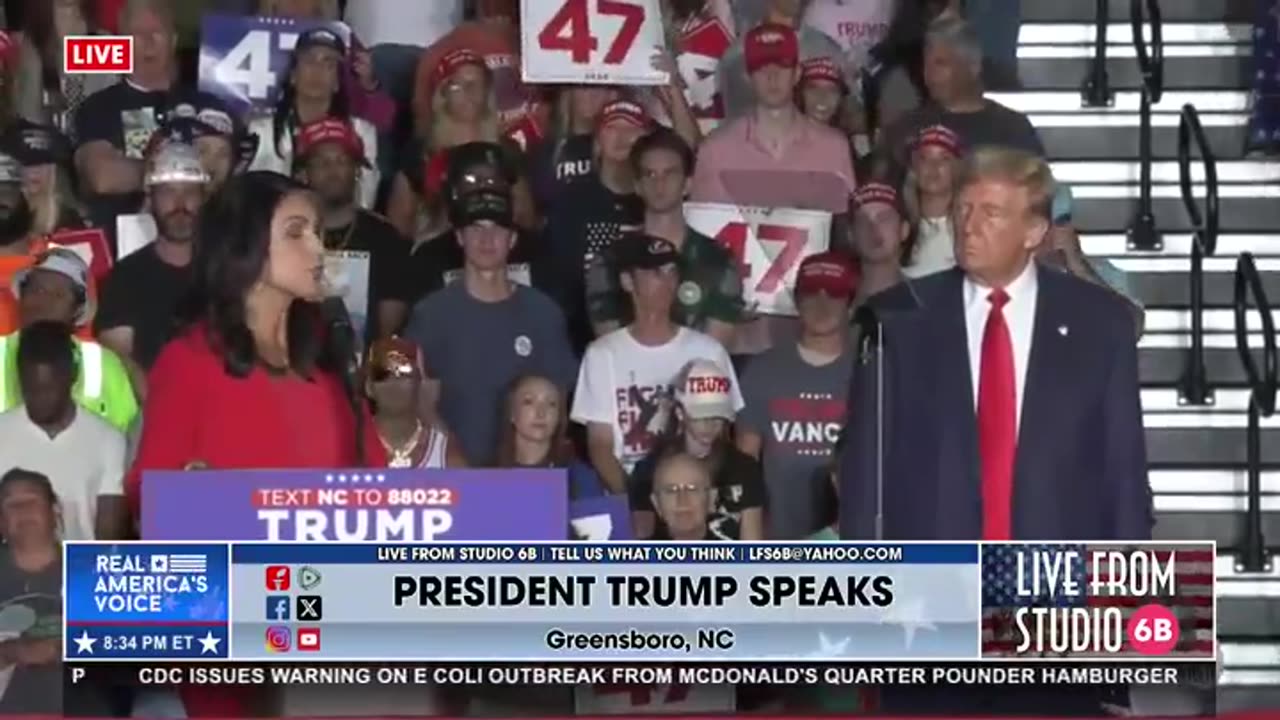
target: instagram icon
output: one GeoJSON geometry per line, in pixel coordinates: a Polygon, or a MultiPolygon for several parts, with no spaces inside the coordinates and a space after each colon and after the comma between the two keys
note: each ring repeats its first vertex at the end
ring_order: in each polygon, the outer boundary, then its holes
{"type": "Polygon", "coordinates": [[[282,626],[269,626],[265,633],[265,645],[268,652],[278,653],[279,652],[288,652],[291,647],[291,633],[289,628],[282,626]]]}

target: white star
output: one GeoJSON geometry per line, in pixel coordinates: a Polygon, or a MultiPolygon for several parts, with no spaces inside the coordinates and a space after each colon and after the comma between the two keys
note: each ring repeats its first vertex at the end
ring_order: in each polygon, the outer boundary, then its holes
{"type": "Polygon", "coordinates": [[[917,630],[936,630],[936,626],[932,622],[927,620],[924,612],[925,606],[924,599],[917,595],[910,599],[892,606],[886,615],[885,622],[900,625],[903,629],[905,637],[905,648],[909,649],[912,645],[917,630]]]}
{"type": "Polygon", "coordinates": [[[202,638],[198,638],[198,641],[201,645],[201,654],[209,653],[216,654],[218,651],[218,646],[221,640],[219,637],[214,636],[212,632],[208,631],[206,635],[202,638]]]}
{"type": "Polygon", "coordinates": [[[830,658],[843,657],[846,653],[851,639],[847,636],[834,643],[825,633],[819,632],[819,648],[810,656],[814,658],[830,658]]]}
{"type": "Polygon", "coordinates": [[[84,654],[92,654],[94,645],[96,638],[90,636],[87,630],[83,630],[81,636],[73,638],[77,646],[77,653],[84,654]]]}

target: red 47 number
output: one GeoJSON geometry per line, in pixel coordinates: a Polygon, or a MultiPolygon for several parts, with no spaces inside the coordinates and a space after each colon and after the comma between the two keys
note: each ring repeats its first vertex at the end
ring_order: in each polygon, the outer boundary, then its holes
{"type": "Polygon", "coordinates": [[[682,684],[670,685],[620,685],[596,686],[596,695],[610,695],[623,694],[628,695],[632,707],[642,707],[657,704],[672,704],[682,702],[688,698],[690,686],[682,684]]]}
{"type": "MultiPolygon", "coordinates": [[[[585,64],[591,62],[591,53],[599,47],[598,39],[592,34],[590,24],[590,0],[567,0],[538,34],[538,43],[543,50],[569,51],[574,63],[585,64]]],[[[603,63],[614,65],[622,63],[633,46],[645,19],[645,8],[620,0],[594,0],[598,15],[622,17],[623,23],[603,59],[603,63]]]]}
{"type": "MultiPolygon", "coordinates": [[[[782,246],[755,285],[755,292],[766,294],[775,292],[782,287],[788,273],[800,260],[808,240],[808,233],[805,229],[778,225],[760,224],[757,231],[758,241],[766,243],[780,243],[782,246]]],[[[737,260],[741,277],[746,280],[752,277],[752,267],[747,261],[748,224],[741,222],[735,222],[727,225],[720,230],[716,238],[737,260]]]]}

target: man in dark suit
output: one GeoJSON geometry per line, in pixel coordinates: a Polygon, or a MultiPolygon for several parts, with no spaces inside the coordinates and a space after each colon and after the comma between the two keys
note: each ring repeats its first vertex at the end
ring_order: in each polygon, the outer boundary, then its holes
{"type": "MultiPolygon", "coordinates": [[[[1115,294],[1070,275],[1036,265],[1032,255],[1047,233],[1054,182],[1046,162],[1028,152],[993,148],[977,150],[964,164],[955,205],[956,253],[960,267],[898,285],[870,301],[879,311],[883,349],[883,475],[879,476],[876,357],[865,352],[855,370],[851,393],[848,443],[840,468],[840,531],[844,539],[939,540],[1149,540],[1153,522],[1147,473],[1132,315],[1115,294]]],[[[896,712],[959,711],[961,706],[987,712],[1010,711],[1024,692],[970,692],[940,691],[886,699],[896,712]]],[[[1034,689],[1026,699],[1033,710],[1099,715],[1100,695],[1034,689]]]]}

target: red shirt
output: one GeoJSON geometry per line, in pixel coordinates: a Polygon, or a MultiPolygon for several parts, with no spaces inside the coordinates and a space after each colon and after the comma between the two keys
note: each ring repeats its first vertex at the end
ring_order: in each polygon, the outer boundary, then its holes
{"type": "MultiPolygon", "coordinates": [[[[164,347],[149,374],[144,421],[137,457],[125,480],[125,491],[135,514],[140,510],[141,471],[158,469],[173,470],[198,462],[211,469],[251,469],[348,467],[357,466],[354,443],[354,420],[338,377],[317,371],[311,379],[275,374],[258,367],[245,378],[235,378],[225,371],[222,358],[211,349],[202,326],[187,332],[164,347]]],[[[243,694],[200,686],[182,687],[182,695],[189,717],[246,717],[250,699],[243,694]]],[[[366,408],[365,447],[368,467],[386,467],[385,454],[366,408]]]]}

